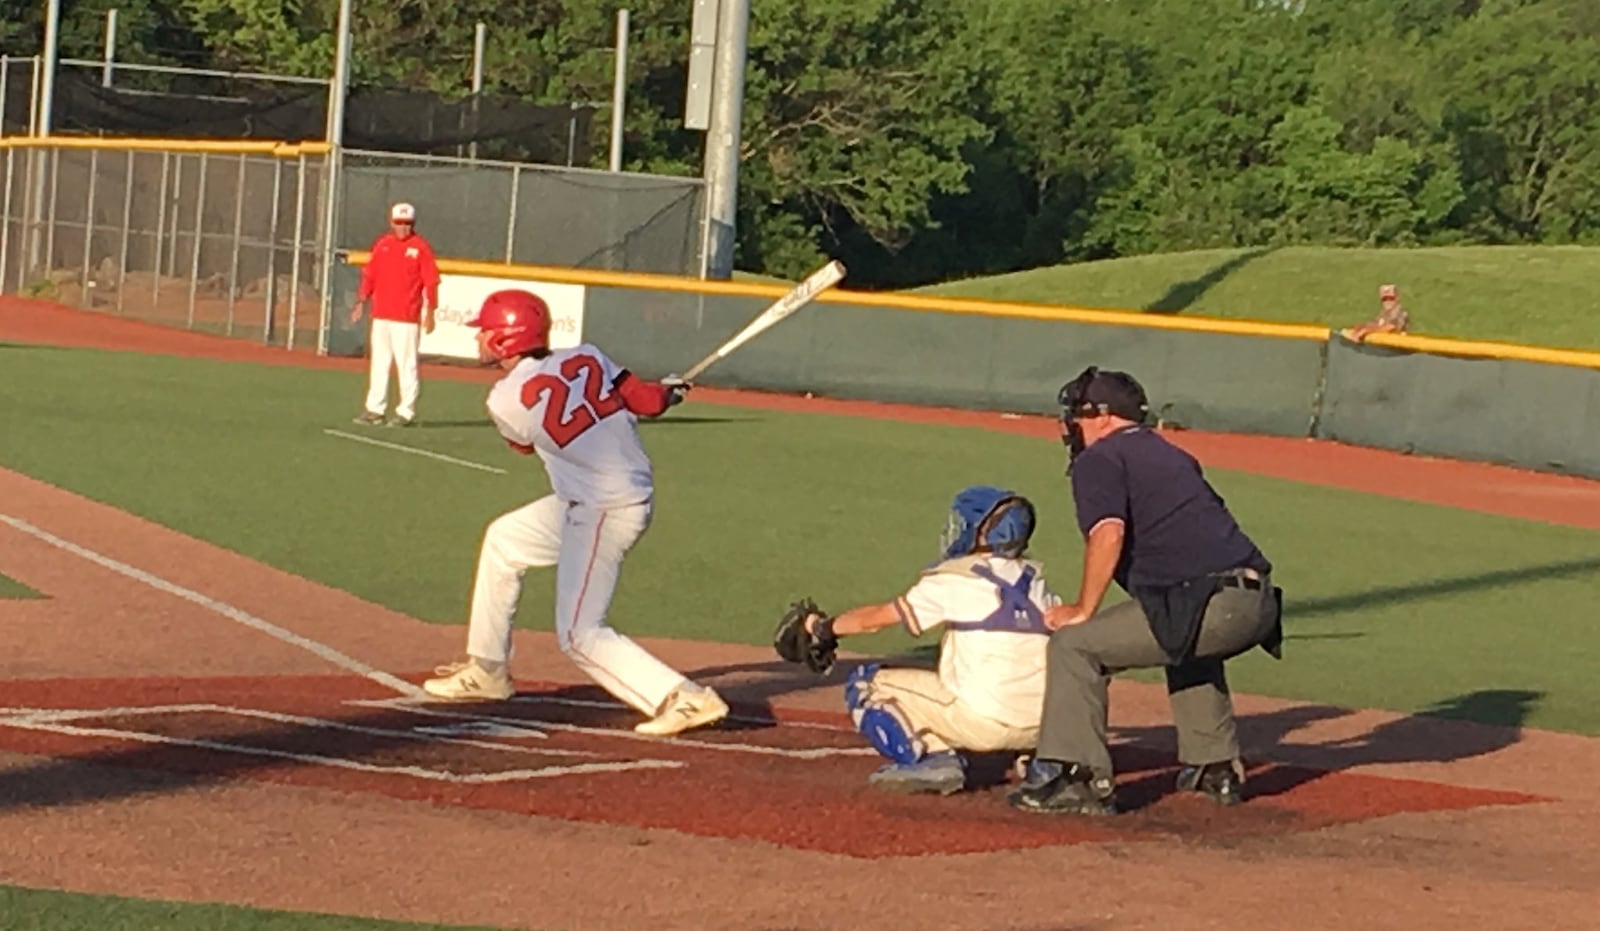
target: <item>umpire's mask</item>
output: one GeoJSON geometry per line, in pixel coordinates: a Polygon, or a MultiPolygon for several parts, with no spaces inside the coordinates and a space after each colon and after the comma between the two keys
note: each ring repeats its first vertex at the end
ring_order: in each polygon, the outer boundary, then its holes
{"type": "Polygon", "coordinates": [[[1072,464],[1087,446],[1079,418],[1106,415],[1114,415],[1141,424],[1148,414],[1149,406],[1145,391],[1136,379],[1124,372],[1106,371],[1090,366],[1060,389],[1058,396],[1063,427],[1062,440],[1069,452],[1067,470],[1070,475],[1072,464]]]}

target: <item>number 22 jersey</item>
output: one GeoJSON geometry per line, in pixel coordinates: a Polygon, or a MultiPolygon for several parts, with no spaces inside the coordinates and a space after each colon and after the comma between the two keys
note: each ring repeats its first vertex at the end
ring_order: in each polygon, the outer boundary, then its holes
{"type": "Polygon", "coordinates": [[[595,507],[616,507],[645,502],[653,496],[653,468],[636,430],[637,415],[627,401],[629,382],[642,383],[591,344],[555,351],[543,359],[525,358],[490,389],[486,407],[504,439],[521,452],[536,452],[545,465],[554,494],[565,500],[595,507]]]}

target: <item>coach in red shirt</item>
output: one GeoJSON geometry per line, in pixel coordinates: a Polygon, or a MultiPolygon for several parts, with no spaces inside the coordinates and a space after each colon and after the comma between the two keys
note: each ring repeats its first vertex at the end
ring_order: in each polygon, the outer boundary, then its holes
{"type": "Polygon", "coordinates": [[[368,263],[364,267],[356,301],[349,315],[352,326],[360,321],[364,306],[370,302],[372,319],[368,343],[370,360],[368,392],[363,412],[354,419],[361,424],[384,424],[391,367],[396,371],[400,396],[388,425],[409,427],[414,422],[419,391],[418,347],[422,333],[434,331],[440,277],[432,248],[415,229],[415,209],[410,203],[394,203],[389,214],[390,230],[374,242],[368,263]]]}

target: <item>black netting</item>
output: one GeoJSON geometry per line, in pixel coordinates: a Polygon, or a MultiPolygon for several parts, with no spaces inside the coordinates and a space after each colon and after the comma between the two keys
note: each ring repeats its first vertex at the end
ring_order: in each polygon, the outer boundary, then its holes
{"type": "Polygon", "coordinates": [[[29,129],[33,73],[32,59],[6,60],[0,72],[3,76],[0,82],[4,84],[3,94],[0,94],[0,134],[26,134],[29,129]]]}
{"type": "MultiPolygon", "coordinates": [[[[327,95],[325,86],[253,83],[207,78],[183,86],[165,79],[166,89],[154,89],[148,80],[133,88],[119,72],[116,86],[103,87],[99,75],[64,68],[57,76],[53,114],[54,130],[62,133],[212,139],[250,139],[315,140],[325,138],[327,95]]],[[[354,88],[347,99],[344,143],[351,148],[418,154],[455,155],[474,143],[480,157],[563,165],[586,163],[591,153],[589,139],[594,107],[538,105],[492,94],[451,101],[431,92],[354,88]]],[[[12,67],[6,91],[7,131],[26,129],[30,70],[12,67]]]]}

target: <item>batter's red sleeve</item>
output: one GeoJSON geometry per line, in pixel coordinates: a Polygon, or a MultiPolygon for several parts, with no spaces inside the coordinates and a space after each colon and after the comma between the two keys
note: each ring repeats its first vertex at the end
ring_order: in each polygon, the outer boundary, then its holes
{"type": "Polygon", "coordinates": [[[627,408],[638,416],[649,417],[661,416],[668,408],[671,394],[670,389],[660,383],[643,381],[624,368],[613,382],[614,389],[618,392],[627,408]]]}

